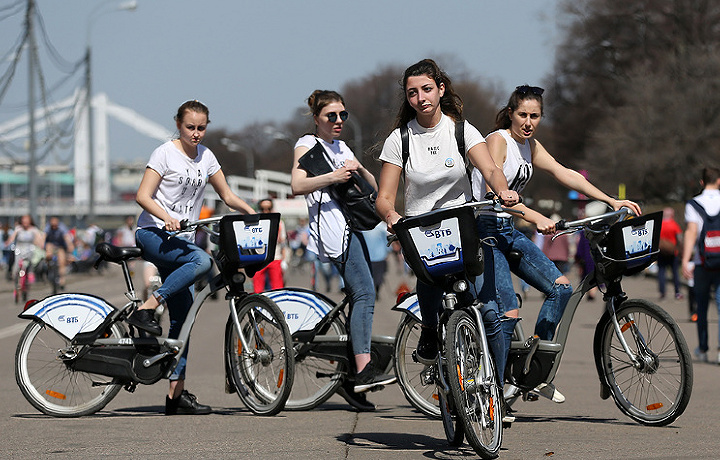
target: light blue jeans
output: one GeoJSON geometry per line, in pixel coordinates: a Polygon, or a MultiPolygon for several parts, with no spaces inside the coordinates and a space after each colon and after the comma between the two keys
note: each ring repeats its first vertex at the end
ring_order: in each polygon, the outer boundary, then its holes
{"type": "Polygon", "coordinates": [[[370,353],[375,299],[375,289],[371,271],[371,264],[366,244],[363,235],[357,232],[352,232],[349,239],[348,247],[345,254],[332,262],[337,268],[344,283],[344,289],[351,299],[350,332],[354,355],[370,353]]]}
{"type": "MultiPolygon", "coordinates": [[[[485,258],[485,272],[495,273],[496,298],[501,314],[519,308],[513,285],[511,273],[515,274],[530,285],[543,293],[546,297],[540,310],[534,331],[542,340],[552,340],[559,322],[572,293],[571,284],[557,284],[556,280],[563,275],[558,269],[532,241],[514,227],[512,219],[482,215],[477,218],[478,230],[481,238],[494,237],[495,245],[491,250],[487,245],[483,246],[485,258]],[[522,257],[516,259],[509,255],[512,250],[518,251],[522,257]]],[[[509,341],[515,322],[508,321],[502,324],[507,341],[509,341]]],[[[484,292],[488,296],[492,294],[484,292]]]]}
{"type": "MultiPolygon", "coordinates": [[[[143,249],[143,258],[156,266],[163,283],[161,287],[153,294],[168,306],[170,321],[170,329],[168,333],[169,338],[178,338],[183,324],[192,305],[194,296],[194,283],[207,275],[213,266],[210,256],[203,250],[194,244],[182,238],[170,236],[167,231],[155,227],[139,228],[136,233],[137,246],[143,249]]],[[[169,380],[184,379],[187,357],[189,346],[186,346],[185,351],[172,375],[169,380]]]]}

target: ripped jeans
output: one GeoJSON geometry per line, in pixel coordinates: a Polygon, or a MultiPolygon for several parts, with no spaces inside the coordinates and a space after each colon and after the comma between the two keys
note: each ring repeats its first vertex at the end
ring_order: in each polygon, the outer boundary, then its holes
{"type": "MultiPolygon", "coordinates": [[[[490,250],[489,246],[483,245],[485,257],[485,272],[495,273],[496,297],[500,312],[504,313],[518,308],[511,272],[513,273],[544,294],[546,298],[540,310],[534,332],[543,340],[552,340],[559,322],[572,293],[572,286],[568,284],[557,284],[556,280],[563,275],[557,268],[533,242],[515,228],[511,218],[480,215],[477,220],[478,231],[481,238],[494,237],[497,244],[490,250]],[[519,259],[507,256],[513,249],[523,255],[519,259]]],[[[503,321],[503,330],[507,343],[510,340],[516,321],[503,321]]]]}

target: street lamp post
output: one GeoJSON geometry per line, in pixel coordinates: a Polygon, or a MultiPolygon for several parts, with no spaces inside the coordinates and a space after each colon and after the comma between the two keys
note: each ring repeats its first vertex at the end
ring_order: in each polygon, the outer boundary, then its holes
{"type": "Polygon", "coordinates": [[[246,168],[248,173],[248,177],[253,178],[254,176],[254,156],[252,152],[245,149],[239,144],[234,141],[234,140],[227,137],[223,137],[220,141],[222,145],[226,147],[230,151],[236,153],[241,153],[245,155],[246,159],[246,168]]]}
{"type": "Polygon", "coordinates": [[[131,0],[120,3],[112,10],[104,10],[105,6],[112,2],[104,2],[98,5],[88,16],[86,32],[85,77],[86,96],[88,123],[89,182],[89,197],[88,216],[91,221],[95,217],[95,168],[94,127],[92,103],[92,96],[91,33],[93,21],[101,16],[102,14],[114,11],[135,11],[137,8],[137,0],[131,0]]]}

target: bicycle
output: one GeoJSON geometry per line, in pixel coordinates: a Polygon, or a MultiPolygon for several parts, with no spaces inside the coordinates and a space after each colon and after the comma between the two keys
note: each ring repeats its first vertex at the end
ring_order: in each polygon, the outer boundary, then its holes
{"type": "MultiPolygon", "coordinates": [[[[352,339],[349,334],[349,316],[346,312],[350,305],[350,297],[346,296],[338,303],[317,292],[300,288],[284,288],[263,292],[266,296],[273,300],[283,312],[293,339],[295,358],[295,371],[293,387],[285,406],[286,410],[311,410],[326,402],[347,381],[354,381],[355,369],[354,355],[352,351],[352,339]]],[[[371,361],[384,373],[392,372],[395,337],[379,335],[371,335],[371,361]]]]}
{"type": "Polygon", "coordinates": [[[23,333],[17,346],[15,358],[16,381],[25,398],[39,411],[55,417],[77,417],[98,412],[124,388],[132,393],[138,384],[152,384],[171,375],[184,351],[200,307],[211,293],[225,288],[230,311],[225,330],[224,356],[228,382],[246,406],[257,415],[273,415],[282,410],[292,387],[294,368],[291,337],[278,306],[265,296],[245,292],[243,268],[250,277],[269,262],[273,256],[280,214],[267,214],[218,216],[193,222],[183,222],[183,230],[200,229],[219,239],[219,250],[212,255],[221,272],[204,289],[197,293],[177,339],[155,337],[127,328],[123,321],[142,303],[134,288],[127,261],[142,256],[142,249],[134,247],[118,247],[102,242],[95,248],[99,256],[96,266],[103,261],[119,264],[122,268],[129,302],[123,308],[116,308],[100,297],[81,293],[61,293],[27,305],[19,317],[31,321],[23,333]]]}
{"type": "Polygon", "coordinates": [[[552,341],[538,340],[537,336],[525,340],[521,322],[517,322],[505,373],[507,382],[505,400],[511,405],[522,396],[524,400],[538,398],[533,389],[544,384],[554,391],[551,384],[558,370],[574,314],[585,293],[596,286],[604,288],[605,312],[599,319],[594,332],[593,351],[603,399],[613,398],[617,406],[625,415],[644,425],[661,426],[670,424],[682,414],[688,405],[692,391],[693,373],[690,353],[682,333],[672,317],[656,304],[644,299],[629,299],[621,287],[622,277],[640,272],[658,257],[662,211],[634,218],[629,208],[569,222],[561,221],[556,224],[558,232],[554,237],[583,230],[591,245],[591,253],[596,265],[595,271],[587,275],[573,291],[552,341]]]}
{"type": "Polygon", "coordinates": [[[27,302],[30,282],[30,278],[32,274],[33,266],[32,260],[34,256],[35,249],[34,246],[30,247],[19,247],[16,243],[13,248],[14,254],[13,278],[14,284],[13,294],[14,302],[18,304],[21,298],[23,302],[27,302]]]}
{"type": "Polygon", "coordinates": [[[408,368],[409,356],[416,363],[416,357],[407,353],[409,339],[419,323],[414,295],[408,295],[394,308],[408,312],[398,329],[395,359],[399,383],[408,400],[421,411],[434,415],[436,398],[446,437],[451,446],[461,446],[464,437],[482,458],[497,458],[502,442],[503,432],[502,413],[502,391],[498,381],[494,361],[491,357],[480,309],[482,305],[469,294],[469,283],[483,271],[483,257],[476,229],[474,207],[489,207],[498,212],[505,210],[498,200],[491,199],[433,211],[419,216],[400,219],[393,227],[407,262],[421,281],[444,288],[443,311],[439,317],[438,332],[439,354],[434,365],[426,366],[411,379],[408,368]],[[436,386],[436,392],[428,396],[421,393],[429,386],[436,386]]]}

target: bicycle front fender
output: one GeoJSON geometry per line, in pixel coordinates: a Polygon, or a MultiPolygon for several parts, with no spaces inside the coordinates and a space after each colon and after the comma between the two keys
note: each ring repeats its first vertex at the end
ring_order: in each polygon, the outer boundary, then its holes
{"type": "Polygon", "coordinates": [[[295,334],[298,331],[308,331],[313,329],[336,305],[328,298],[313,291],[299,288],[285,288],[263,292],[264,295],[274,301],[282,311],[291,334],[295,334]]]}
{"type": "Polygon", "coordinates": [[[106,318],[115,308],[101,298],[84,294],[63,293],[50,296],[34,304],[18,315],[19,318],[39,321],[51,327],[69,340],[73,340],[77,334],[93,331],[104,322],[106,318]]]}
{"type": "Polygon", "coordinates": [[[417,293],[413,292],[402,297],[402,298],[392,309],[392,310],[401,312],[409,315],[419,322],[422,323],[422,316],[418,302],[417,293]]]}
{"type": "Polygon", "coordinates": [[[602,336],[607,324],[612,321],[609,314],[606,310],[596,325],[593,343],[594,358],[601,386],[601,390],[600,394],[602,399],[604,400],[609,398],[611,391],[607,382],[601,359],[602,353],[601,347],[602,343],[602,336]]]}

